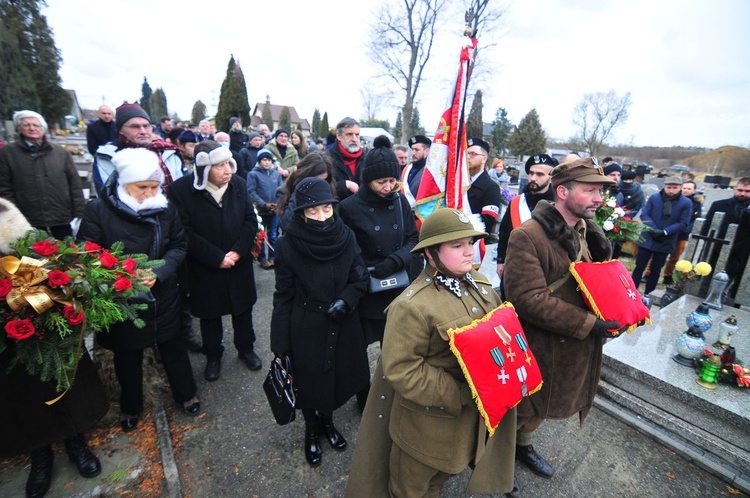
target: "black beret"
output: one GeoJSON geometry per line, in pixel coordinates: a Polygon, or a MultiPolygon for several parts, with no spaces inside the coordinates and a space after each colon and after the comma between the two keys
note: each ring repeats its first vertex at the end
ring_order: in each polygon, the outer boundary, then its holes
{"type": "Polygon", "coordinates": [[[558,161],[550,156],[546,154],[540,154],[531,156],[526,162],[525,165],[525,171],[528,176],[531,166],[539,164],[543,164],[552,168],[558,165],[558,161]]]}
{"type": "Polygon", "coordinates": [[[480,138],[469,138],[467,143],[469,147],[474,146],[478,146],[483,149],[489,154],[490,150],[490,144],[480,138]]]}
{"type": "Polygon", "coordinates": [[[428,147],[432,146],[431,145],[431,140],[425,136],[423,135],[415,135],[409,139],[408,144],[410,148],[417,144],[417,143],[426,145],[428,147]]]}

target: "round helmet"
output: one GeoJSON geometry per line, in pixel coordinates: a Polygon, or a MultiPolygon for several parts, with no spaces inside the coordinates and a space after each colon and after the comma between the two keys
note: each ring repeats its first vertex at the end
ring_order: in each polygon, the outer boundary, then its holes
{"type": "Polygon", "coordinates": [[[487,233],[476,229],[467,215],[461,211],[447,208],[443,208],[435,211],[429,215],[422,225],[419,235],[419,242],[410,252],[417,252],[431,246],[468,237],[478,239],[487,237],[487,233]]]}

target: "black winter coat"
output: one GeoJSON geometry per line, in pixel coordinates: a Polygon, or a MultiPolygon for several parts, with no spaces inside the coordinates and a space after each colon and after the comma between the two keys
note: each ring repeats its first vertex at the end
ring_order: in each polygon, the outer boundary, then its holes
{"type": "Polygon", "coordinates": [[[334,169],[334,176],[336,183],[336,190],[337,198],[341,201],[353,194],[346,186],[346,180],[361,184],[361,173],[364,166],[364,160],[367,152],[364,149],[356,162],[355,174],[353,176],[350,169],[344,163],[344,159],[339,150],[338,141],[327,151],[330,156],[334,169]]]}
{"type": "Polygon", "coordinates": [[[106,195],[87,203],[77,239],[95,242],[106,249],[119,240],[124,244],[124,254],[143,253],[149,255],[149,260],[162,259],[165,264],[152,270],[158,278],[151,290],[154,300],[148,299],[148,309],[139,312],[139,316],[146,322],[146,327],[137,329],[130,321],[113,325],[108,333],[104,332],[96,335],[98,343],[105,348],[117,352],[137,350],[165,342],[180,336],[180,302],[176,272],[186,257],[187,249],[187,240],[176,209],[171,204],[163,209],[144,210],[137,213],[120,201],[117,195],[117,172],[110,176],[103,190],[106,195]]]}
{"type": "MultiPolygon", "coordinates": [[[[411,273],[412,261],[417,258],[409,252],[417,245],[419,237],[413,214],[407,200],[398,194],[393,197],[383,198],[366,185],[362,185],[357,194],[349,197],[339,204],[339,213],[343,221],[354,232],[366,266],[370,268],[389,258],[397,263],[394,273],[405,269],[411,273]]],[[[385,321],[385,309],[404,289],[393,289],[372,294],[368,292],[360,301],[359,312],[361,317],[385,321]]],[[[417,275],[411,275],[411,280],[417,275]]]]}
{"type": "Polygon", "coordinates": [[[252,249],[258,229],[257,218],[244,180],[236,175],[232,176],[220,206],[208,191],[194,189],[194,173],[177,180],[170,186],[169,197],[179,212],[188,240],[187,266],[191,313],[198,318],[216,318],[230,314],[235,315],[245,312],[255,304],[257,297],[254,278],[252,249]],[[232,268],[226,269],[219,268],[225,256],[229,251],[236,251],[241,258],[232,268]]]}
{"type": "Polygon", "coordinates": [[[502,202],[502,195],[498,186],[490,177],[486,171],[483,171],[473,182],[467,193],[468,199],[472,213],[480,215],[485,227],[485,232],[491,232],[500,212],[500,206],[502,202]]]}
{"type": "Polygon", "coordinates": [[[320,259],[305,249],[300,249],[299,239],[293,241],[295,230],[308,229],[296,217],[290,225],[288,232],[277,240],[275,263],[276,283],[271,324],[271,349],[275,354],[292,354],[295,379],[298,387],[297,408],[313,409],[330,414],[367,385],[369,381],[369,366],[357,308],[360,298],[366,291],[369,277],[353,232],[338,220],[346,240],[330,259],[320,259]],[[337,299],[343,299],[353,311],[340,322],[333,321],[326,313],[331,303],[337,299]]]}

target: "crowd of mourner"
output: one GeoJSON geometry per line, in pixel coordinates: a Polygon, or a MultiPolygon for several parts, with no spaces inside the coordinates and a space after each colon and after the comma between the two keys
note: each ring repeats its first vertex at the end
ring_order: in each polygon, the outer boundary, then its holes
{"type": "MultiPolygon", "coordinates": [[[[217,132],[206,119],[195,126],[163,118],[156,123],[138,104],[124,103],[114,111],[103,105],[87,130],[88,150],[94,158],[92,196],[85,201],[78,171],[68,151],[48,139],[48,125],[40,114],[27,110],[13,114],[19,139],[0,148],[0,221],[3,247],[33,227],[62,240],[69,237],[107,247],[122,241],[125,253],[141,253],[165,263],[139,279],[151,291],[143,329],[125,321],[96,336],[97,345],[110,350],[119,388],[120,427],[124,432],[137,431],[144,409],[143,350],[156,347],[174,400],[187,416],[197,416],[202,408],[191,362],[201,361],[206,382],[220,380],[225,347],[222,317],[231,315],[233,354],[253,372],[264,367],[255,346],[253,307],[257,299],[254,270],[273,270],[276,274],[269,342],[274,356],[291,359],[297,391],[296,406],[304,418],[304,456],[311,467],[321,466],[325,445],[342,452],[348,443],[334,423],[334,411],[354,397],[363,416],[347,485],[347,496],[436,496],[447,479],[471,466],[470,493],[519,493],[514,468],[516,459],[544,478],[552,477],[555,468],[532,445],[534,431],[548,418],[585,417],[591,409],[601,367],[603,343],[621,324],[597,318],[584,304],[572,278],[551,293],[548,286],[565,274],[572,261],[605,262],[620,251],[591,219],[610,188],[629,217],[638,214],[650,228],[639,251],[633,278],[637,286],[644,277],[646,294],[654,289],[669,255],[682,248],[701,206],[692,199],[696,184],[669,177],[662,192],[646,200],[633,174],[609,159],[600,167],[594,159],[572,155],[556,159],[540,151],[524,164],[528,184],[508,203],[502,196],[509,179],[503,160],[490,157],[491,146],[481,138],[467,139],[466,158],[471,185],[467,193],[470,211],[441,208],[419,220],[414,210],[432,143],[428,136],[414,135],[406,145],[394,145],[382,135],[365,150],[356,119],[343,118],[327,140],[310,141],[300,130],[245,129],[237,117],[229,121],[229,132],[217,132]],[[506,413],[490,438],[448,339],[447,329],[468,326],[505,302],[511,301],[542,373],[543,387],[506,413]],[[478,271],[478,246],[496,261],[500,288],[478,271]],[[372,375],[367,350],[370,344],[379,343],[382,354],[372,375]],[[493,233],[498,247],[477,243],[493,233]]],[[[84,352],[72,391],[50,407],[40,402],[45,384],[8,365],[11,349],[0,355],[0,387],[5,395],[0,416],[0,456],[28,453],[31,460],[26,496],[43,496],[50,487],[54,455],[50,444],[63,440],[67,455],[84,478],[99,475],[102,466],[84,436],[108,410],[104,392],[85,391],[96,371],[84,352]]],[[[742,184],[745,206],[750,195],[750,180],[742,184]]],[[[666,265],[665,280],[671,278],[676,256],[666,265]]]]}

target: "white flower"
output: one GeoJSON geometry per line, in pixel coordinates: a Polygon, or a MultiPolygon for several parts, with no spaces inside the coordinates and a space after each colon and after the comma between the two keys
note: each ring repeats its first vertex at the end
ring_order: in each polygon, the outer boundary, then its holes
{"type": "Polygon", "coordinates": [[[615,208],[616,206],[616,199],[612,197],[611,197],[606,201],[606,205],[611,208],[615,208]]]}
{"type": "Polygon", "coordinates": [[[625,211],[620,207],[615,207],[614,212],[618,217],[621,217],[625,215],[625,211]]]}
{"type": "Polygon", "coordinates": [[[614,226],[614,224],[612,221],[608,220],[606,220],[603,224],[603,228],[605,231],[609,231],[613,230],[614,226]]]}

